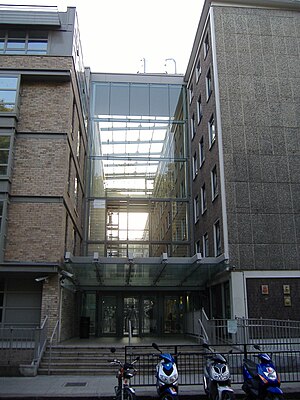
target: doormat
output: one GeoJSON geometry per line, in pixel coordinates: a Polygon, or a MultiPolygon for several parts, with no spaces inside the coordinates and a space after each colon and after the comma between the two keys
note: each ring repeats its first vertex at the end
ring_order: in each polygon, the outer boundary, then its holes
{"type": "Polygon", "coordinates": [[[67,382],[65,385],[65,387],[83,387],[87,385],[87,382],[67,382]]]}

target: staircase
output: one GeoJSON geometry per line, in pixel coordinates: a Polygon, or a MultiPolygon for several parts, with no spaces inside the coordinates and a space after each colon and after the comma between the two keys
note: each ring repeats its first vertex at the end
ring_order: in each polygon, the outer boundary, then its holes
{"type": "MultiPolygon", "coordinates": [[[[119,359],[124,362],[125,354],[125,350],[124,346],[115,347],[116,351],[111,354],[110,347],[101,345],[65,345],[60,344],[52,346],[51,357],[50,363],[50,350],[48,346],[39,365],[38,375],[100,375],[98,376],[108,375],[115,376],[118,367],[109,365],[108,360],[119,359]]],[[[137,365],[139,377],[144,376],[154,376],[155,369],[155,365],[158,359],[152,354],[157,352],[149,346],[133,346],[127,349],[127,355],[133,359],[138,355],[140,359],[137,365]]],[[[180,367],[182,371],[189,371],[189,373],[193,373],[199,369],[199,360],[203,351],[199,345],[185,345],[181,349],[179,344],[180,360],[180,367]]],[[[164,352],[174,351],[174,346],[164,346],[164,352]]]]}
{"type": "Polygon", "coordinates": [[[124,355],[124,348],[116,348],[116,352],[112,354],[109,347],[91,346],[92,347],[82,346],[70,346],[57,345],[52,346],[51,357],[51,362],[49,367],[50,355],[50,350],[48,346],[42,358],[38,371],[39,376],[40,375],[111,375],[115,367],[109,366],[108,360],[112,360],[116,357],[123,361],[124,355]]]}

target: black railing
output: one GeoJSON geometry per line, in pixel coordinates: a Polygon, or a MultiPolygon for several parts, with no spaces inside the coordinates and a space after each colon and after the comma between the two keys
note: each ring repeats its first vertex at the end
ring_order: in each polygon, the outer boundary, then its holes
{"type": "MultiPolygon", "coordinates": [[[[182,345],[174,346],[170,345],[166,346],[163,345],[159,348],[164,352],[168,352],[172,354],[178,354],[177,358],[177,365],[179,373],[179,381],[181,385],[201,385],[203,382],[203,367],[208,354],[201,345],[182,345]]],[[[135,364],[138,372],[133,379],[134,386],[149,386],[155,384],[155,367],[159,360],[157,352],[150,346],[125,346],[125,355],[126,361],[130,361],[138,355],[140,356],[139,362],[135,364]]],[[[279,374],[282,382],[300,382],[300,343],[295,343],[295,350],[274,349],[274,343],[272,343],[272,358],[279,374]]],[[[227,358],[232,378],[232,383],[240,384],[243,382],[242,371],[243,360],[245,356],[257,362],[257,350],[253,351],[253,346],[242,344],[232,348],[222,345],[210,345],[216,352],[220,352],[227,358]]],[[[267,351],[268,345],[266,342],[262,351],[267,351]]]]}

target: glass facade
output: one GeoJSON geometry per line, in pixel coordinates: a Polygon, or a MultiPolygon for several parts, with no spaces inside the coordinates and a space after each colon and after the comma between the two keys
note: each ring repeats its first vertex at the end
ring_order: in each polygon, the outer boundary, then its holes
{"type": "Polygon", "coordinates": [[[184,105],[185,91],[182,84],[138,82],[108,82],[94,81],[92,85],[91,100],[91,123],[92,136],[90,154],[90,175],[88,247],[88,255],[96,252],[105,257],[126,257],[129,253],[136,257],[147,257],[158,256],[165,252],[170,256],[190,256],[190,247],[188,225],[189,217],[187,179],[187,167],[186,118],[184,105]]]}

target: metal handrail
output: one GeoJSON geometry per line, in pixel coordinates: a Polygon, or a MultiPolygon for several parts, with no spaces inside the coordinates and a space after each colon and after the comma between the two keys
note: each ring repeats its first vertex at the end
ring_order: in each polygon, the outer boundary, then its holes
{"type": "Polygon", "coordinates": [[[50,369],[52,358],[52,346],[54,338],[57,333],[59,326],[59,320],[57,320],[55,325],[51,336],[49,342],[49,353],[48,370],[48,375],[50,375],[50,369]]]}
{"type": "Polygon", "coordinates": [[[202,321],[203,316],[205,320],[208,321],[208,318],[204,309],[203,307],[201,311],[202,317],[201,316],[198,320],[198,322],[200,326],[200,328],[199,339],[204,338],[205,342],[207,343],[209,342],[209,338],[204,325],[202,321]]]}
{"type": "Polygon", "coordinates": [[[39,366],[42,357],[46,347],[47,341],[47,333],[48,315],[47,315],[43,321],[40,327],[36,331],[37,335],[38,333],[38,338],[36,338],[35,343],[35,356],[31,364],[34,365],[39,366]]]}

